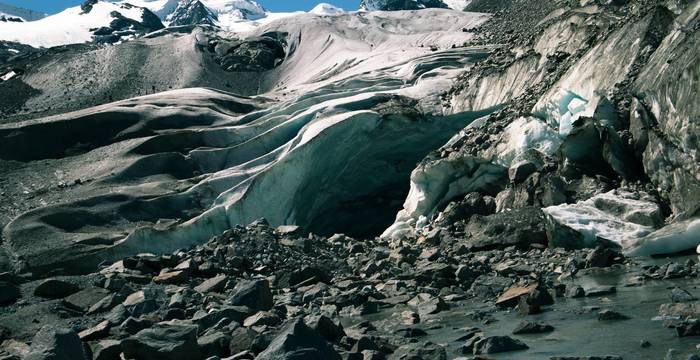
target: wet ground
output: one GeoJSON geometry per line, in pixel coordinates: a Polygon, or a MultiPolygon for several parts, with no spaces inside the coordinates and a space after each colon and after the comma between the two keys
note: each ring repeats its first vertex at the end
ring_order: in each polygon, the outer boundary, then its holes
{"type": "MultiPolygon", "coordinates": [[[[448,347],[448,358],[471,357],[461,353],[462,342],[457,340],[466,333],[465,329],[478,326],[486,336],[507,335],[525,342],[529,346],[529,350],[488,355],[494,359],[548,359],[553,356],[592,356],[615,355],[628,359],[664,359],[670,348],[677,350],[677,359],[686,359],[689,354],[700,354],[696,347],[700,342],[698,337],[677,337],[674,329],[666,328],[658,317],[659,305],[671,302],[669,294],[672,287],[681,287],[697,297],[700,295],[700,279],[647,280],[643,284],[630,286],[630,278],[639,273],[641,265],[666,263],[669,259],[639,259],[640,267],[627,268],[593,269],[565,282],[568,286],[573,284],[581,286],[585,289],[596,286],[616,286],[617,293],[598,297],[571,298],[557,297],[553,306],[547,307],[542,314],[523,316],[514,310],[498,310],[490,303],[475,303],[469,300],[452,303],[451,309],[434,315],[425,316],[416,327],[424,330],[429,334],[420,341],[430,341],[448,347]],[[523,320],[548,323],[556,329],[552,332],[543,334],[512,335],[512,330],[523,320]],[[629,320],[598,321],[598,312],[604,309],[610,309],[628,316],[629,320]],[[648,348],[639,345],[645,340],[652,344],[648,348]]],[[[377,314],[363,317],[343,319],[347,329],[360,321],[370,321],[379,329],[391,332],[407,326],[401,323],[399,314],[403,311],[412,309],[405,304],[377,314]]],[[[698,261],[698,255],[672,258],[674,262],[698,261]]]]}

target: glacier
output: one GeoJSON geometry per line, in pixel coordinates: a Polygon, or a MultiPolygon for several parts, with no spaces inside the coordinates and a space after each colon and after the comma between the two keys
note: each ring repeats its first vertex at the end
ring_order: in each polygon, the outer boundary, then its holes
{"type": "MultiPolygon", "coordinates": [[[[230,227],[264,217],[274,225],[299,224],[308,231],[323,234],[342,232],[365,236],[379,233],[389,226],[409,190],[409,177],[416,164],[430,151],[441,146],[464,127],[493,110],[486,109],[449,114],[444,111],[440,94],[446,91],[464,67],[483,57],[488,47],[452,47],[474,36],[461,29],[474,27],[489,18],[485,15],[438,9],[421,11],[419,16],[405,17],[401,12],[348,14],[335,18],[306,14],[278,20],[255,30],[261,33],[284,32],[288,34],[288,57],[275,69],[262,73],[259,82],[268,91],[245,98],[219,90],[199,88],[166,91],[52,117],[0,126],[0,158],[17,157],[45,161],[46,171],[90,180],[65,188],[64,201],[37,208],[17,218],[4,229],[3,236],[19,268],[40,272],[58,268],[87,270],[102,262],[141,252],[166,253],[203,242],[230,227]],[[17,147],[43,140],[47,146],[18,153],[17,147]],[[64,135],[62,143],[47,139],[46,126],[64,135]],[[29,238],[53,239],[44,244],[25,241],[29,238]],[[438,51],[419,46],[427,43],[439,47],[438,51]],[[384,25],[367,28],[366,22],[384,25]],[[328,37],[317,37],[318,32],[328,33],[328,37]]],[[[203,34],[197,31],[190,35],[163,35],[187,43],[203,34]]],[[[157,38],[131,41],[161,41],[157,38]]]]}

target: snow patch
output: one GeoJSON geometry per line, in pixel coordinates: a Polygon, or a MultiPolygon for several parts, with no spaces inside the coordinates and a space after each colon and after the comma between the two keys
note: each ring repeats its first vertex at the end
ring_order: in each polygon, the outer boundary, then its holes
{"type": "Polygon", "coordinates": [[[396,222],[382,233],[381,237],[388,238],[398,238],[415,233],[416,221],[422,217],[430,218],[443,205],[448,201],[460,195],[476,191],[488,192],[492,187],[497,187],[501,179],[505,178],[506,169],[482,159],[456,156],[421,164],[411,173],[411,184],[409,193],[401,210],[397,215],[396,222]]]}
{"type": "Polygon", "coordinates": [[[451,9],[459,11],[462,11],[473,1],[469,0],[443,0],[443,4],[444,3],[451,9]]]}
{"type": "Polygon", "coordinates": [[[640,240],[654,231],[662,223],[662,212],[654,198],[647,194],[618,189],[602,194],[597,195],[587,200],[573,204],[565,204],[544,208],[543,211],[549,215],[558,223],[574,230],[582,235],[583,245],[589,247],[594,246],[599,238],[610,241],[624,248],[629,248],[637,244],[640,240]]]}
{"type": "Polygon", "coordinates": [[[7,81],[11,79],[17,75],[14,71],[11,71],[2,76],[0,78],[3,81],[7,81]]]}
{"type": "Polygon", "coordinates": [[[633,244],[629,244],[628,254],[634,256],[646,256],[666,254],[671,254],[693,249],[700,254],[700,219],[692,219],[669,225],[642,238],[633,244]]]}

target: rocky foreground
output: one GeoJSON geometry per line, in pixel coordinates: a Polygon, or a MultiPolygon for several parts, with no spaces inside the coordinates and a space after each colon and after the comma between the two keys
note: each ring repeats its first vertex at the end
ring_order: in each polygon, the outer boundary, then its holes
{"type": "Polygon", "coordinates": [[[693,347],[700,332],[696,285],[700,267],[693,259],[661,261],[657,264],[641,263],[608,249],[568,251],[534,243],[505,247],[498,243],[480,244],[494,250],[468,251],[473,241],[444,238],[437,232],[413,241],[356,240],[340,234],[329,237],[301,236],[298,226],[272,227],[263,218],[245,227],[236,227],[198,247],[160,256],[146,254],[103,265],[99,272],[81,276],[60,276],[38,280],[1,273],[0,359],[316,359],[443,359],[461,357],[468,359],[653,359],[697,359],[693,347]]]}

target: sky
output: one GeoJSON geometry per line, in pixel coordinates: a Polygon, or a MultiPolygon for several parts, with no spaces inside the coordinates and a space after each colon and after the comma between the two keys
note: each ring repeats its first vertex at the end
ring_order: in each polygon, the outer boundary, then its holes
{"type": "MultiPolygon", "coordinates": [[[[355,10],[359,7],[360,0],[258,0],[256,1],[269,10],[275,12],[292,11],[296,11],[300,10],[307,11],[311,9],[320,2],[327,2],[345,9],[346,10],[355,10]]],[[[59,12],[65,8],[78,5],[85,0],[0,0],[0,2],[51,14],[59,12]]]]}

